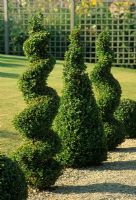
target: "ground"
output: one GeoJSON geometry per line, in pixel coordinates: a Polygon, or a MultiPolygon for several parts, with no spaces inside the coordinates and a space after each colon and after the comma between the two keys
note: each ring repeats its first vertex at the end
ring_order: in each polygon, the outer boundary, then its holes
{"type": "MultiPolygon", "coordinates": [[[[29,189],[29,200],[82,200],[136,200],[136,139],[134,140],[127,139],[122,145],[118,147],[116,151],[110,152],[108,156],[108,159],[103,165],[86,169],[66,169],[63,174],[56,183],[55,187],[52,191],[40,192],[35,190],[29,189]]],[[[12,121],[15,115],[23,110],[25,106],[22,95],[17,86],[17,81],[19,77],[27,68],[27,60],[23,57],[8,56],[0,55],[0,84],[1,88],[0,93],[0,151],[4,153],[9,154],[13,152],[23,141],[18,132],[17,133],[12,124],[12,121]]],[[[136,70],[124,68],[117,68],[113,67],[112,70],[113,74],[119,81],[121,85],[122,89],[122,98],[128,98],[136,100],[136,70]]],[[[63,61],[58,61],[54,69],[49,77],[48,84],[52,87],[56,89],[60,96],[63,85],[62,76],[62,67],[63,61]]],[[[93,69],[93,65],[87,64],[88,67],[87,70],[89,72],[93,69]]]]}
{"type": "Polygon", "coordinates": [[[53,191],[40,192],[30,189],[29,192],[29,200],[46,200],[44,199],[53,200],[136,200],[136,140],[128,139],[114,151],[109,153],[107,161],[103,163],[103,165],[86,169],[72,169],[70,168],[65,170],[63,175],[59,178],[55,185],[57,187],[51,190],[53,191]]]}

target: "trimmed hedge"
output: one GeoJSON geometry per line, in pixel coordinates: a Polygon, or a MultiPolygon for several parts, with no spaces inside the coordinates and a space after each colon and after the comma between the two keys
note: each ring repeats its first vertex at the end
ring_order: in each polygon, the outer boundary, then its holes
{"type": "Polygon", "coordinates": [[[0,199],[3,200],[26,200],[28,195],[27,188],[27,183],[26,185],[25,177],[23,173],[16,162],[14,161],[13,161],[4,155],[1,155],[0,153],[0,199]]]}
{"type": "Polygon", "coordinates": [[[126,131],[126,136],[129,138],[136,138],[136,101],[129,99],[123,99],[120,104],[115,113],[115,117],[124,124],[126,131]]]}
{"type": "Polygon", "coordinates": [[[22,76],[19,82],[19,87],[23,94],[25,100],[27,104],[27,106],[20,114],[15,117],[14,121],[14,125],[17,130],[19,130],[22,136],[26,138],[26,142],[23,146],[19,148],[15,155],[15,157],[25,173],[27,181],[31,185],[40,189],[45,189],[53,185],[61,173],[62,167],[60,163],[54,159],[55,156],[59,151],[61,147],[61,143],[59,138],[57,134],[52,130],[52,123],[57,112],[59,104],[59,98],[55,90],[47,86],[47,79],[49,74],[52,70],[55,63],[55,59],[51,56],[48,55],[48,49],[49,33],[42,29],[42,25],[36,23],[42,23],[42,17],[43,16],[39,15],[33,19],[29,37],[24,44],[24,52],[30,61],[30,65],[28,69],[22,76]]]}
{"type": "Polygon", "coordinates": [[[96,94],[97,103],[100,110],[101,115],[104,126],[105,133],[107,137],[107,141],[108,149],[111,150],[115,149],[118,145],[124,141],[124,139],[125,135],[123,126],[119,121],[114,118],[114,113],[118,106],[120,102],[121,92],[121,88],[119,82],[115,79],[111,73],[111,68],[114,57],[113,52],[110,47],[110,35],[107,31],[103,31],[99,36],[96,43],[96,50],[98,58],[98,61],[94,68],[93,73],[92,71],[91,77],[96,94]]]}
{"type": "Polygon", "coordinates": [[[100,120],[98,111],[96,103],[89,78],[85,71],[87,66],[84,63],[81,44],[80,32],[78,29],[74,29],[70,36],[70,43],[69,48],[65,55],[65,62],[63,72],[64,87],[63,90],[60,104],[59,111],[54,124],[54,128],[58,133],[61,139],[62,143],[62,150],[57,159],[62,162],[64,165],[72,167],[85,167],[99,164],[107,158],[107,152],[106,139],[104,135],[103,128],[100,120]]]}

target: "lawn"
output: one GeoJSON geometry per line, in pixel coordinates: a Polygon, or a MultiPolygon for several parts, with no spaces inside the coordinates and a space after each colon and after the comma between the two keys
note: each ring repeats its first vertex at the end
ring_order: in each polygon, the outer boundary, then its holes
{"type": "MultiPolygon", "coordinates": [[[[18,147],[21,143],[22,139],[21,138],[14,128],[12,124],[12,121],[15,115],[16,114],[22,110],[25,106],[25,104],[23,100],[21,92],[18,89],[17,85],[17,81],[21,73],[22,74],[27,68],[27,61],[24,57],[20,57],[0,55],[0,89],[1,87],[0,94],[0,147],[1,151],[6,153],[8,154],[18,147]]],[[[118,80],[120,83],[122,87],[122,97],[129,98],[135,100],[136,100],[136,70],[132,69],[123,68],[119,68],[113,67],[112,71],[114,75],[118,80]]],[[[62,71],[63,61],[57,61],[57,62],[54,69],[50,75],[48,80],[48,84],[52,87],[56,89],[59,95],[61,95],[61,91],[63,86],[62,77],[62,71]]],[[[89,72],[93,69],[93,65],[89,64],[87,64],[87,71],[89,72]]]]}

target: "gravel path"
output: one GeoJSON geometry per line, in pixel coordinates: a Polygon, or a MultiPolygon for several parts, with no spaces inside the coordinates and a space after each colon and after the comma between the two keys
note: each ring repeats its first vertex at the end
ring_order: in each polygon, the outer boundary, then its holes
{"type": "Polygon", "coordinates": [[[64,174],[59,178],[55,185],[56,187],[50,191],[39,192],[35,190],[30,189],[29,196],[28,200],[136,200],[136,140],[127,139],[126,141],[113,152],[109,153],[108,160],[98,167],[92,167],[88,169],[82,169],[78,170],[69,168],[65,170],[64,174]]]}

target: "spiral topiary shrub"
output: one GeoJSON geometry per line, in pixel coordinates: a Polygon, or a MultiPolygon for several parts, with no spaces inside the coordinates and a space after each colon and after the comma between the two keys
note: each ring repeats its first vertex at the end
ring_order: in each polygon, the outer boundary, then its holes
{"type": "Polygon", "coordinates": [[[80,32],[78,29],[74,29],[70,36],[70,43],[69,48],[65,55],[65,62],[63,72],[64,87],[63,89],[59,111],[54,123],[54,128],[58,133],[62,141],[62,150],[58,157],[58,158],[64,165],[72,167],[87,167],[87,166],[100,164],[104,160],[106,160],[107,156],[107,152],[106,139],[104,135],[103,128],[100,120],[98,111],[95,99],[90,85],[90,81],[88,76],[85,71],[86,67],[84,63],[81,44],[80,32]]]}
{"type": "Polygon", "coordinates": [[[115,113],[115,117],[124,124],[126,131],[126,136],[130,138],[136,138],[136,101],[129,99],[123,99],[120,104],[115,113]]]}
{"type": "Polygon", "coordinates": [[[96,46],[96,50],[98,58],[98,62],[95,66],[91,75],[92,82],[95,90],[98,107],[99,107],[104,127],[105,133],[107,137],[107,142],[108,148],[109,150],[113,150],[118,145],[123,142],[125,135],[123,126],[119,121],[114,118],[114,113],[120,102],[121,92],[121,88],[119,82],[115,79],[111,73],[111,68],[113,60],[114,59],[113,52],[110,47],[110,35],[107,31],[103,31],[99,36],[97,40],[96,46]]]}
{"type": "Polygon", "coordinates": [[[25,177],[23,173],[16,162],[8,158],[4,155],[1,155],[0,153],[0,199],[3,200],[26,200],[27,198],[28,193],[27,192],[27,185],[25,179],[25,177]]]}
{"type": "Polygon", "coordinates": [[[25,173],[28,183],[35,187],[41,189],[45,189],[53,185],[61,173],[62,167],[59,162],[55,160],[55,156],[59,151],[61,147],[60,139],[56,133],[52,129],[52,123],[55,116],[57,112],[59,103],[59,98],[55,90],[47,86],[46,80],[47,80],[49,74],[53,68],[55,63],[55,59],[48,54],[48,48],[49,34],[39,25],[36,23],[41,23],[42,19],[38,15],[38,21],[35,17],[31,29],[29,38],[25,41],[24,46],[24,51],[28,58],[30,62],[28,70],[24,73],[20,79],[19,84],[20,89],[24,96],[27,106],[20,114],[15,117],[14,121],[14,125],[17,130],[19,130],[22,135],[26,141],[23,146],[19,148],[15,155],[16,160],[17,160],[25,173]]]}

